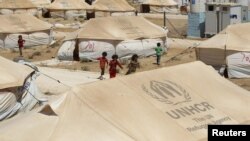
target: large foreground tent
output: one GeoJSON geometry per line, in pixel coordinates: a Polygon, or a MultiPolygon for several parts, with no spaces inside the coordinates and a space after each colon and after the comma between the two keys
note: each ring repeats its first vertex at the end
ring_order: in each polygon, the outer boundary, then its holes
{"type": "Polygon", "coordinates": [[[129,4],[126,0],[97,0],[93,3],[93,7],[96,14],[96,16],[109,16],[131,15],[135,15],[135,8],[130,5],[129,4]],[[98,14],[99,13],[101,14],[98,14]]]}
{"type": "Polygon", "coordinates": [[[86,10],[88,10],[93,9],[85,2],[83,1],[85,0],[55,0],[47,9],[51,11],[49,12],[54,12],[58,14],[56,15],[60,14],[57,12],[63,12],[63,14],[62,16],[66,18],[69,18],[82,15],[86,15],[86,10]]]}
{"type": "MultiPolygon", "coordinates": [[[[217,68],[222,66],[223,65],[232,64],[231,61],[234,61],[233,65],[234,63],[233,69],[239,72],[244,73],[249,75],[250,74],[250,70],[245,68],[250,66],[246,64],[242,64],[243,59],[244,57],[244,53],[246,53],[250,51],[250,24],[248,23],[244,23],[240,24],[230,25],[229,26],[218,34],[211,38],[201,43],[196,49],[196,51],[197,59],[202,61],[209,65],[211,65],[217,68]],[[228,57],[231,55],[236,53],[238,53],[239,54],[233,57],[228,57]],[[235,68],[236,63],[237,64],[238,64],[237,68],[235,68]],[[243,54],[240,53],[242,52],[243,54]]],[[[242,77],[236,74],[236,76],[231,76],[234,77],[242,77]]],[[[247,59],[248,56],[245,56],[245,59],[247,59]]],[[[230,66],[228,69],[229,69],[230,72],[230,66]]]]}
{"type": "Polygon", "coordinates": [[[96,59],[101,56],[102,52],[105,51],[108,53],[108,59],[115,53],[120,57],[127,57],[132,55],[136,53],[142,56],[147,56],[155,54],[154,48],[156,47],[156,43],[160,42],[165,50],[165,45],[167,33],[165,30],[142,17],[134,16],[121,16],[119,17],[109,17],[97,18],[89,20],[81,29],[67,37],[59,50],[58,54],[58,58],[64,60],[72,60],[74,53],[74,57],[82,59],[96,59]]]}
{"type": "Polygon", "coordinates": [[[141,6],[141,12],[146,13],[150,12],[151,11],[150,7],[154,6],[153,7],[169,8],[173,7],[177,8],[177,4],[178,5],[174,0],[143,0],[141,6]]]}
{"type": "Polygon", "coordinates": [[[15,63],[2,57],[0,57],[0,76],[1,74],[0,81],[0,121],[4,119],[8,118],[14,115],[18,112],[23,111],[28,111],[32,109],[38,101],[38,99],[41,95],[40,91],[38,90],[36,85],[34,81],[35,79],[36,73],[35,75],[34,70],[27,66],[20,64],[15,63]]]}
{"type": "Polygon", "coordinates": [[[213,68],[200,62],[193,62],[186,64],[150,71],[135,74],[130,76],[107,80],[78,86],[67,92],[58,100],[32,112],[14,117],[14,118],[0,123],[0,141],[65,141],[80,141],[84,140],[89,141],[182,141],[207,141],[207,124],[248,124],[250,120],[249,102],[250,104],[250,93],[220,76],[213,68]]]}
{"type": "Polygon", "coordinates": [[[1,0],[0,3],[0,14],[6,15],[15,14],[25,14],[23,13],[34,15],[34,16],[39,14],[37,8],[38,7],[29,0],[1,0]]]}
{"type": "Polygon", "coordinates": [[[51,37],[51,27],[53,26],[48,23],[42,21],[31,15],[25,14],[15,14],[13,15],[0,15],[1,22],[0,23],[0,47],[11,48],[18,47],[17,41],[18,39],[18,35],[22,35],[25,42],[24,46],[26,47],[38,45],[46,45],[50,44],[52,38],[51,37]]]}

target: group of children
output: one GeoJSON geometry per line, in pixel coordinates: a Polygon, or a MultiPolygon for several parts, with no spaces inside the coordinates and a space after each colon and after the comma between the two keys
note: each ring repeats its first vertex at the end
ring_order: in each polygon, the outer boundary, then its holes
{"type": "MultiPolygon", "coordinates": [[[[98,58],[98,59],[100,63],[101,74],[99,78],[97,79],[103,80],[104,78],[103,76],[105,72],[105,68],[108,66],[109,66],[109,70],[110,78],[112,78],[116,77],[117,70],[117,66],[119,66],[122,70],[123,68],[119,61],[118,60],[118,55],[114,54],[112,57],[112,59],[109,63],[106,57],[108,53],[104,52],[102,53],[102,57],[98,58]]],[[[139,63],[137,59],[138,59],[138,55],[134,54],[131,59],[131,61],[129,65],[128,66],[128,72],[125,74],[127,75],[136,71],[136,68],[139,67],[139,63]]]]}
{"type": "MultiPolygon", "coordinates": [[[[117,69],[116,69],[118,65],[122,70],[123,68],[119,61],[118,60],[118,55],[114,54],[112,57],[112,59],[109,63],[106,57],[108,53],[104,52],[102,53],[102,57],[98,58],[98,59],[100,63],[101,74],[99,78],[97,79],[103,80],[104,78],[103,76],[105,72],[105,67],[107,67],[109,66],[109,70],[110,78],[112,78],[116,77],[117,69]],[[107,66],[106,65],[107,63],[107,66]]],[[[126,74],[127,75],[136,72],[136,69],[140,67],[140,65],[138,61],[138,57],[140,57],[136,54],[134,54],[131,58],[131,60],[129,64],[128,65],[128,70],[126,74]]],[[[163,50],[160,43],[157,43],[157,47],[155,48],[156,54],[157,60],[156,58],[157,65],[160,65],[160,60],[163,50]]]]}

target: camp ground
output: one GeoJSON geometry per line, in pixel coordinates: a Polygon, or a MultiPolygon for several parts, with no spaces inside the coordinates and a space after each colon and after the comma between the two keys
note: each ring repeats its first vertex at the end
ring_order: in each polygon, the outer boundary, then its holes
{"type": "Polygon", "coordinates": [[[16,0],[0,0],[0,141],[122,141],[208,141],[208,125],[250,124],[250,113],[249,109],[250,97],[250,73],[249,34],[249,23],[248,4],[247,0],[235,1],[176,0],[16,0]],[[18,35],[22,35],[23,39],[18,35]]]}

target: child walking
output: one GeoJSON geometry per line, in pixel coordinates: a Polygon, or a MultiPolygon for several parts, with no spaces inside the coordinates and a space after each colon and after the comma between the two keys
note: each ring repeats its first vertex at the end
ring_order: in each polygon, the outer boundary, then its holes
{"type": "Polygon", "coordinates": [[[25,40],[23,40],[22,35],[19,35],[18,38],[18,43],[20,56],[22,57],[22,48],[23,50],[25,40]]]}
{"type": "Polygon", "coordinates": [[[107,52],[103,52],[102,55],[102,57],[98,58],[98,59],[100,63],[101,74],[99,78],[98,76],[98,79],[102,80],[105,78],[103,76],[105,72],[105,65],[107,64],[108,66],[108,61],[106,57],[107,56],[107,52]]]}
{"type": "Polygon", "coordinates": [[[118,54],[117,56],[116,54],[112,56],[112,59],[109,63],[110,69],[109,67],[110,78],[112,78],[116,77],[116,72],[117,74],[116,69],[117,65],[122,69],[123,69],[122,65],[120,63],[117,59],[118,59],[118,54]]]}
{"type": "Polygon", "coordinates": [[[135,54],[131,57],[131,60],[128,66],[128,70],[126,74],[126,75],[136,72],[136,69],[140,67],[140,65],[138,61],[138,56],[139,55],[135,54]]]}

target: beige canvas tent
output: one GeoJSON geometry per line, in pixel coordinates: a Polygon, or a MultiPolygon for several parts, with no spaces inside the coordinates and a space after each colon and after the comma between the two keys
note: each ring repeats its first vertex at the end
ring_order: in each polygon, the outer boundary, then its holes
{"type": "Polygon", "coordinates": [[[175,11],[176,12],[176,7],[177,9],[178,4],[179,3],[177,3],[173,0],[143,0],[141,5],[140,10],[143,13],[148,13],[152,11],[158,12],[162,12],[164,11],[169,13],[169,12],[171,13],[175,11]],[[174,8],[175,8],[175,9],[171,9],[174,8]],[[162,9],[159,9],[160,8],[162,9]]]}
{"type": "Polygon", "coordinates": [[[54,11],[59,11],[74,10],[89,10],[91,9],[90,5],[89,5],[85,2],[82,0],[55,0],[48,8],[49,10],[54,11]]]}
{"type": "Polygon", "coordinates": [[[12,48],[17,46],[18,35],[22,35],[23,37],[26,41],[24,45],[25,47],[37,45],[46,45],[50,44],[51,40],[51,36],[50,34],[52,25],[48,23],[42,21],[31,15],[23,14],[16,14],[12,15],[0,15],[1,22],[0,23],[0,47],[12,48]]]}
{"type": "Polygon", "coordinates": [[[81,29],[67,37],[66,38],[64,43],[61,47],[58,53],[59,59],[65,59],[63,60],[73,59],[73,54],[76,45],[79,53],[79,58],[95,59],[100,56],[103,51],[108,52],[109,57],[115,53],[122,57],[130,56],[135,53],[139,55],[149,56],[155,54],[154,48],[156,47],[156,43],[160,42],[164,48],[165,43],[166,41],[167,31],[143,18],[144,17],[132,16],[122,16],[118,17],[109,17],[97,18],[89,20],[81,29]]]}
{"type": "Polygon", "coordinates": [[[1,0],[0,3],[0,14],[6,15],[13,14],[27,13],[28,14],[34,15],[34,16],[39,14],[37,8],[37,6],[33,4],[30,0],[1,0]]]}
{"type": "Polygon", "coordinates": [[[153,6],[167,7],[170,6],[177,6],[177,3],[173,0],[145,0],[141,3],[144,4],[145,4],[153,6]]]}
{"type": "Polygon", "coordinates": [[[135,15],[135,8],[128,4],[129,3],[125,0],[97,0],[92,4],[94,8],[97,17],[98,16],[107,16],[130,15],[135,15]]]}
{"type": "Polygon", "coordinates": [[[30,68],[26,66],[19,64],[13,62],[6,59],[2,57],[0,57],[0,71],[1,75],[0,80],[0,89],[4,89],[6,88],[13,87],[22,86],[27,76],[33,72],[33,69],[30,68]]]}
{"type": "Polygon", "coordinates": [[[16,117],[10,120],[0,123],[0,141],[34,141],[72,141],[70,140],[78,141],[82,140],[95,141],[146,141],[184,141],[207,141],[207,124],[245,124],[249,123],[250,112],[249,110],[250,97],[249,92],[237,86],[218,75],[214,69],[200,62],[195,62],[191,63],[145,72],[135,74],[130,76],[117,78],[79,86],[66,93],[58,100],[36,111],[16,117]],[[207,73],[205,75],[199,72],[207,73]],[[209,86],[203,84],[210,84],[209,86]]]}
{"type": "Polygon", "coordinates": [[[248,23],[244,23],[240,24],[230,25],[228,27],[213,37],[201,43],[196,49],[197,59],[198,59],[210,65],[217,66],[225,65],[226,63],[226,57],[234,53],[241,52],[249,52],[250,50],[250,35],[249,31],[250,29],[250,24],[248,23]]]}
{"type": "Polygon", "coordinates": [[[73,17],[86,16],[86,10],[91,10],[92,8],[92,7],[82,0],[55,0],[47,9],[51,12],[51,16],[54,17],[58,17],[56,16],[67,18],[65,19],[69,19],[73,17]],[[64,13],[59,13],[59,12],[63,12],[64,13]]]}
{"type": "Polygon", "coordinates": [[[0,121],[11,117],[17,113],[18,112],[31,110],[38,102],[38,100],[42,94],[40,92],[37,88],[35,83],[34,81],[36,76],[34,72],[34,70],[27,66],[15,63],[2,57],[0,57],[0,67],[1,65],[0,72],[1,75],[0,80],[0,121]]]}
{"type": "Polygon", "coordinates": [[[51,4],[51,0],[30,0],[32,3],[38,7],[46,7],[50,5],[51,4]]]}
{"type": "Polygon", "coordinates": [[[98,0],[93,3],[93,4],[94,9],[97,11],[114,12],[134,12],[135,10],[136,9],[132,7],[132,6],[128,4],[126,0],[98,0]]]}

